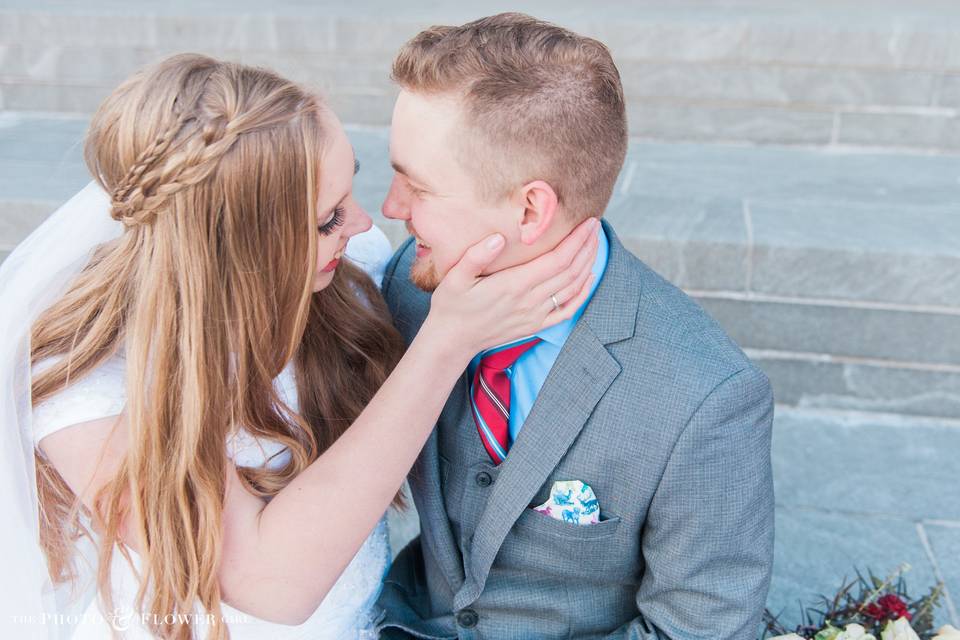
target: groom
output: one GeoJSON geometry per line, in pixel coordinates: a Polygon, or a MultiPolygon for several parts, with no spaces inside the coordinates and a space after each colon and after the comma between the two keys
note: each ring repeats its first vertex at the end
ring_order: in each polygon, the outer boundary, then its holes
{"type": "MultiPolygon", "coordinates": [[[[479,354],[452,393],[409,478],[423,533],[399,554],[379,596],[381,638],[593,638],[755,640],[772,572],[774,502],[770,458],[773,400],[768,380],[702,309],[625,249],[610,224],[600,226],[592,296],[572,319],[523,340],[479,354]]],[[[431,292],[468,246],[496,231],[506,236],[507,245],[490,272],[525,262],[551,249],[585,217],[601,217],[624,159],[627,141],[623,94],[617,70],[603,44],[523,15],[506,13],[457,27],[432,27],[405,44],[393,64],[393,78],[402,87],[394,111],[390,148],[395,175],[382,210],[387,217],[404,220],[412,235],[390,262],[382,289],[400,331],[411,341],[427,314],[431,292]]]]}

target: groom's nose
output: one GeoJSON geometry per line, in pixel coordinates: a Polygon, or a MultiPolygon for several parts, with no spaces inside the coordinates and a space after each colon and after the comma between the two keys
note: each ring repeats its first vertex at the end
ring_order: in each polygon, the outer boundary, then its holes
{"type": "Polygon", "coordinates": [[[382,213],[385,217],[391,219],[408,220],[411,218],[409,204],[405,193],[400,182],[400,178],[395,174],[392,181],[387,195],[381,208],[382,213]]]}

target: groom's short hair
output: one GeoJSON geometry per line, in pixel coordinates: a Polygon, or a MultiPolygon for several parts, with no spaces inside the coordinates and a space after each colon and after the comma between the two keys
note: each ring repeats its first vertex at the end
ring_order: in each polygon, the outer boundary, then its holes
{"type": "Polygon", "coordinates": [[[489,201],[499,201],[530,180],[544,180],[554,188],[564,211],[575,220],[601,215],[610,198],[627,150],[627,128],[623,91],[619,73],[605,44],[521,13],[504,13],[457,26],[434,26],[419,33],[402,47],[393,62],[392,79],[404,89],[414,93],[456,96],[462,107],[463,134],[452,140],[461,164],[477,178],[478,196],[489,201]]]}

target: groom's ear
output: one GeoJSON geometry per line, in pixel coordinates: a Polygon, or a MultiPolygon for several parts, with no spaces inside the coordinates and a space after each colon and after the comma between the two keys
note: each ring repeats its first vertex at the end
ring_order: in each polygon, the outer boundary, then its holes
{"type": "Polygon", "coordinates": [[[558,197],[553,188],[546,182],[542,180],[536,180],[526,184],[520,189],[519,196],[524,209],[520,223],[520,240],[523,244],[532,245],[544,235],[551,227],[556,219],[558,207],[558,197]]]}

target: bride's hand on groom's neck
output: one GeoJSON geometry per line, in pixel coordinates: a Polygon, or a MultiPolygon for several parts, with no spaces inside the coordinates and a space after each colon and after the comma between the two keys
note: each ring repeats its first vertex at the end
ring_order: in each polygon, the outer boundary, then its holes
{"type": "Polygon", "coordinates": [[[421,331],[433,332],[463,346],[470,357],[485,349],[535,334],[545,328],[570,318],[588,297],[590,291],[592,268],[598,246],[597,219],[589,218],[572,231],[556,248],[527,263],[508,268],[486,276],[480,275],[503,249],[502,235],[495,234],[468,249],[464,256],[447,274],[432,296],[430,311],[421,331]]]}

